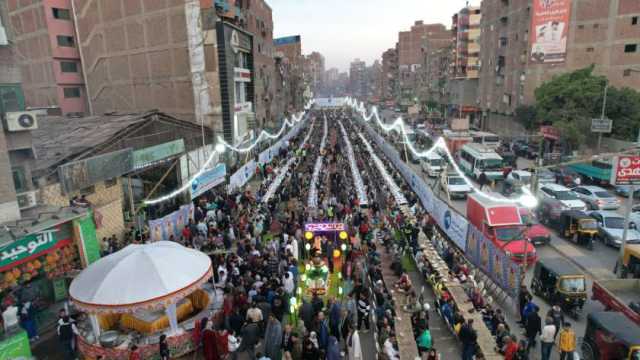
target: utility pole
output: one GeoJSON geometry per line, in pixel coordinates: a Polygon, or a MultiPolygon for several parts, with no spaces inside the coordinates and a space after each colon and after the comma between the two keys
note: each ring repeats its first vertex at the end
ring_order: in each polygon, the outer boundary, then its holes
{"type": "MultiPolygon", "coordinates": [[[[608,81],[605,85],[604,89],[604,93],[602,107],[601,116],[601,120],[605,120],[605,115],[607,98],[608,86],[608,81]]],[[[597,149],[599,153],[601,148],[602,132],[599,132],[598,135],[597,149]]]]}

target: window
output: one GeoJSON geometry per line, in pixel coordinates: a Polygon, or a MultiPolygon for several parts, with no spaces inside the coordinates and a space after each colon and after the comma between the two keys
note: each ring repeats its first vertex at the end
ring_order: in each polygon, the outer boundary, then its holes
{"type": "Polygon", "coordinates": [[[640,17],[636,16],[633,16],[631,20],[631,24],[633,25],[637,25],[638,23],[638,18],[640,17]]]}
{"type": "Polygon", "coordinates": [[[70,20],[71,18],[69,9],[53,8],[52,9],[53,17],[56,19],[66,20],[70,20]]]}
{"type": "Polygon", "coordinates": [[[623,76],[627,77],[630,76],[632,71],[630,70],[632,69],[625,69],[623,72],[623,76]]]}
{"type": "Polygon", "coordinates": [[[105,183],[105,188],[108,188],[117,185],[118,181],[118,178],[113,178],[111,179],[105,180],[104,185],[105,183]]]}
{"type": "Polygon", "coordinates": [[[578,29],[584,29],[584,25],[578,25],[578,29]]]}
{"type": "Polygon", "coordinates": [[[599,23],[598,25],[597,23],[593,25],[594,30],[595,29],[599,28],[599,23]]]}
{"type": "Polygon", "coordinates": [[[27,186],[25,178],[24,171],[22,168],[13,168],[12,171],[14,186],[16,193],[20,193],[26,191],[27,191],[27,186]]]}
{"type": "Polygon", "coordinates": [[[624,52],[627,53],[632,53],[637,51],[637,44],[626,44],[624,48],[624,52]]]}
{"type": "Polygon", "coordinates": [[[59,35],[57,37],[57,42],[58,46],[65,47],[74,47],[75,45],[73,36],[69,36],[59,35]]]}
{"type": "Polygon", "coordinates": [[[78,71],[78,65],[76,62],[70,61],[62,61],[60,62],[61,70],[63,73],[77,73],[78,71]]]}
{"type": "Polygon", "coordinates": [[[81,96],[81,92],[79,87],[67,87],[69,88],[64,88],[64,97],[67,98],[78,98],[81,96]]]}
{"type": "Polygon", "coordinates": [[[586,52],[594,52],[594,48],[592,47],[588,47],[587,49],[586,47],[586,52]]]}
{"type": "Polygon", "coordinates": [[[17,111],[24,110],[24,96],[20,85],[5,85],[0,87],[0,113],[17,111]]]}

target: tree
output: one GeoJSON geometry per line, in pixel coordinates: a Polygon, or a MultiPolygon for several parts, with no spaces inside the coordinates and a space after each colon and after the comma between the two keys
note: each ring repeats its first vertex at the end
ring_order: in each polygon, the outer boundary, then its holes
{"type": "Polygon", "coordinates": [[[519,105],[515,110],[514,117],[515,115],[515,120],[525,127],[525,129],[530,130],[536,129],[538,125],[536,107],[529,105],[519,105]]]}
{"type": "MultiPolygon", "coordinates": [[[[593,74],[594,66],[589,67],[560,75],[543,84],[535,90],[536,105],[535,106],[536,118],[539,123],[551,123],[558,128],[568,144],[574,148],[590,139],[592,142],[595,137],[590,136],[590,129],[591,119],[601,117],[602,106],[604,97],[604,89],[608,81],[606,77],[593,74]]],[[[640,93],[632,89],[626,88],[620,89],[609,86],[607,96],[606,117],[614,121],[613,133],[615,137],[627,140],[634,140],[640,124],[640,93]]]]}

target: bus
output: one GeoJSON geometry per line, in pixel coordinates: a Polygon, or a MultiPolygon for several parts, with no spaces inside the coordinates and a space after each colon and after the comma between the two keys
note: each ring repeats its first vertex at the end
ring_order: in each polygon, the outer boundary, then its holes
{"type": "Polygon", "coordinates": [[[480,144],[474,143],[467,143],[461,149],[459,155],[459,164],[461,169],[468,175],[477,180],[483,171],[489,180],[503,180],[503,159],[494,150],[480,144]]]}
{"type": "Polygon", "coordinates": [[[499,148],[501,143],[500,144],[500,139],[498,135],[492,133],[479,131],[470,131],[472,138],[474,143],[477,143],[485,146],[488,148],[495,150],[499,148]]]}

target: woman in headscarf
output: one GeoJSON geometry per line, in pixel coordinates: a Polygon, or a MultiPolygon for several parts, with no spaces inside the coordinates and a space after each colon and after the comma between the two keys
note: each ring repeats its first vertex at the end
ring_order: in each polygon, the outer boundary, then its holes
{"type": "Polygon", "coordinates": [[[264,338],[265,344],[265,355],[272,360],[280,360],[280,350],[282,343],[282,327],[280,322],[278,321],[273,312],[270,312],[264,338]]]}
{"type": "Polygon", "coordinates": [[[330,336],[329,338],[326,356],[326,360],[340,360],[343,358],[341,358],[339,346],[337,338],[334,336],[330,336]]]}
{"type": "Polygon", "coordinates": [[[204,352],[204,356],[205,360],[220,360],[219,353],[217,347],[216,337],[215,333],[213,329],[213,321],[208,321],[206,329],[202,332],[202,339],[204,352]]]}

